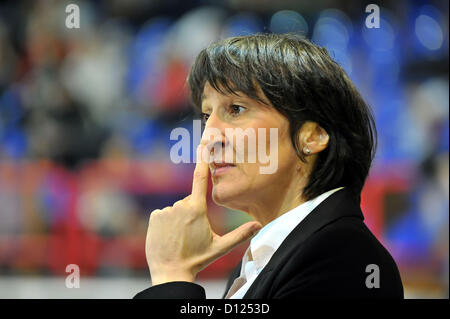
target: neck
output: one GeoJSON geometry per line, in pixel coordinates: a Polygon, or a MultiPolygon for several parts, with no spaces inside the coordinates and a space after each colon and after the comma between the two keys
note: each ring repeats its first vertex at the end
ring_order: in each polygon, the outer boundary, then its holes
{"type": "Polygon", "coordinates": [[[268,188],[266,192],[261,193],[258,199],[256,200],[246,209],[244,211],[251,216],[263,226],[264,226],[280,216],[307,201],[302,197],[302,190],[306,184],[304,181],[297,179],[293,179],[284,185],[277,184],[272,188],[268,188]]]}

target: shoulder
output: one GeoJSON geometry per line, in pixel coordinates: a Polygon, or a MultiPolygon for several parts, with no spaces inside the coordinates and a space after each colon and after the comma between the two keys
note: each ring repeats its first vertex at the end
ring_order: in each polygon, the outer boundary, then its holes
{"type": "Polygon", "coordinates": [[[342,217],[322,227],[312,234],[301,244],[294,248],[292,253],[282,268],[279,285],[289,287],[303,287],[299,291],[300,295],[337,297],[366,298],[378,297],[385,298],[403,298],[403,288],[397,266],[391,255],[366,226],[361,219],[352,217],[342,217]],[[381,283],[381,289],[369,289],[366,282],[376,267],[381,283]]]}
{"type": "Polygon", "coordinates": [[[368,228],[361,219],[352,217],[343,217],[322,227],[312,234],[304,243],[303,251],[306,253],[312,253],[322,255],[354,256],[358,259],[365,258],[372,258],[378,260],[383,260],[392,259],[392,257],[386,249],[368,228]]]}
{"type": "Polygon", "coordinates": [[[350,216],[345,216],[325,225],[317,230],[305,241],[305,245],[322,245],[327,243],[327,246],[331,245],[338,246],[343,244],[350,245],[355,248],[356,248],[362,245],[373,245],[377,246],[381,244],[361,219],[350,216]]]}
{"type": "Polygon", "coordinates": [[[397,266],[393,258],[389,252],[367,227],[361,219],[350,217],[343,217],[319,229],[310,236],[299,248],[295,257],[300,257],[302,262],[329,262],[331,266],[346,272],[355,271],[365,274],[365,269],[374,264],[382,269],[392,277],[398,274],[397,266]]]}

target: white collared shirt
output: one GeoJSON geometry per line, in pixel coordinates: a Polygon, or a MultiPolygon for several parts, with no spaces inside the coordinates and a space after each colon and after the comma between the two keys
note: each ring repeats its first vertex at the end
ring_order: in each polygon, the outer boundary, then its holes
{"type": "Polygon", "coordinates": [[[252,238],[250,244],[243,257],[240,275],[233,283],[228,292],[225,299],[242,299],[247,291],[261,271],[267,264],[277,249],[298,224],[315,208],[330,195],[345,187],[339,187],[324,193],[315,198],[303,203],[278,217],[263,227],[256,236],[252,238]]]}

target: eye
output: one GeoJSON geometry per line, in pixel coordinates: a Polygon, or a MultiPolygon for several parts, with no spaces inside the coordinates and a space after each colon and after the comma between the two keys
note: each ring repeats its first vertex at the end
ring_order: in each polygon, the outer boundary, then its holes
{"type": "Polygon", "coordinates": [[[232,104],[231,106],[230,104],[229,110],[230,108],[230,113],[234,116],[241,114],[242,112],[246,110],[246,108],[242,106],[236,104],[232,104]]]}
{"type": "Polygon", "coordinates": [[[209,114],[205,113],[202,112],[201,115],[201,119],[204,124],[208,119],[209,117],[209,114]]]}

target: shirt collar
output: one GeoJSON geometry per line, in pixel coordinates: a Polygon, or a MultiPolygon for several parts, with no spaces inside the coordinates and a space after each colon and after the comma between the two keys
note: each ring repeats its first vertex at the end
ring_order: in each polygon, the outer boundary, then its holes
{"type": "Polygon", "coordinates": [[[332,194],[345,187],[339,187],[324,193],[308,201],[303,203],[278,217],[263,227],[254,238],[253,237],[243,259],[243,265],[241,269],[241,276],[245,273],[246,264],[250,262],[253,263],[254,269],[258,273],[262,270],[269,261],[274,253],[294,228],[313,210],[323,201],[332,194]]]}

